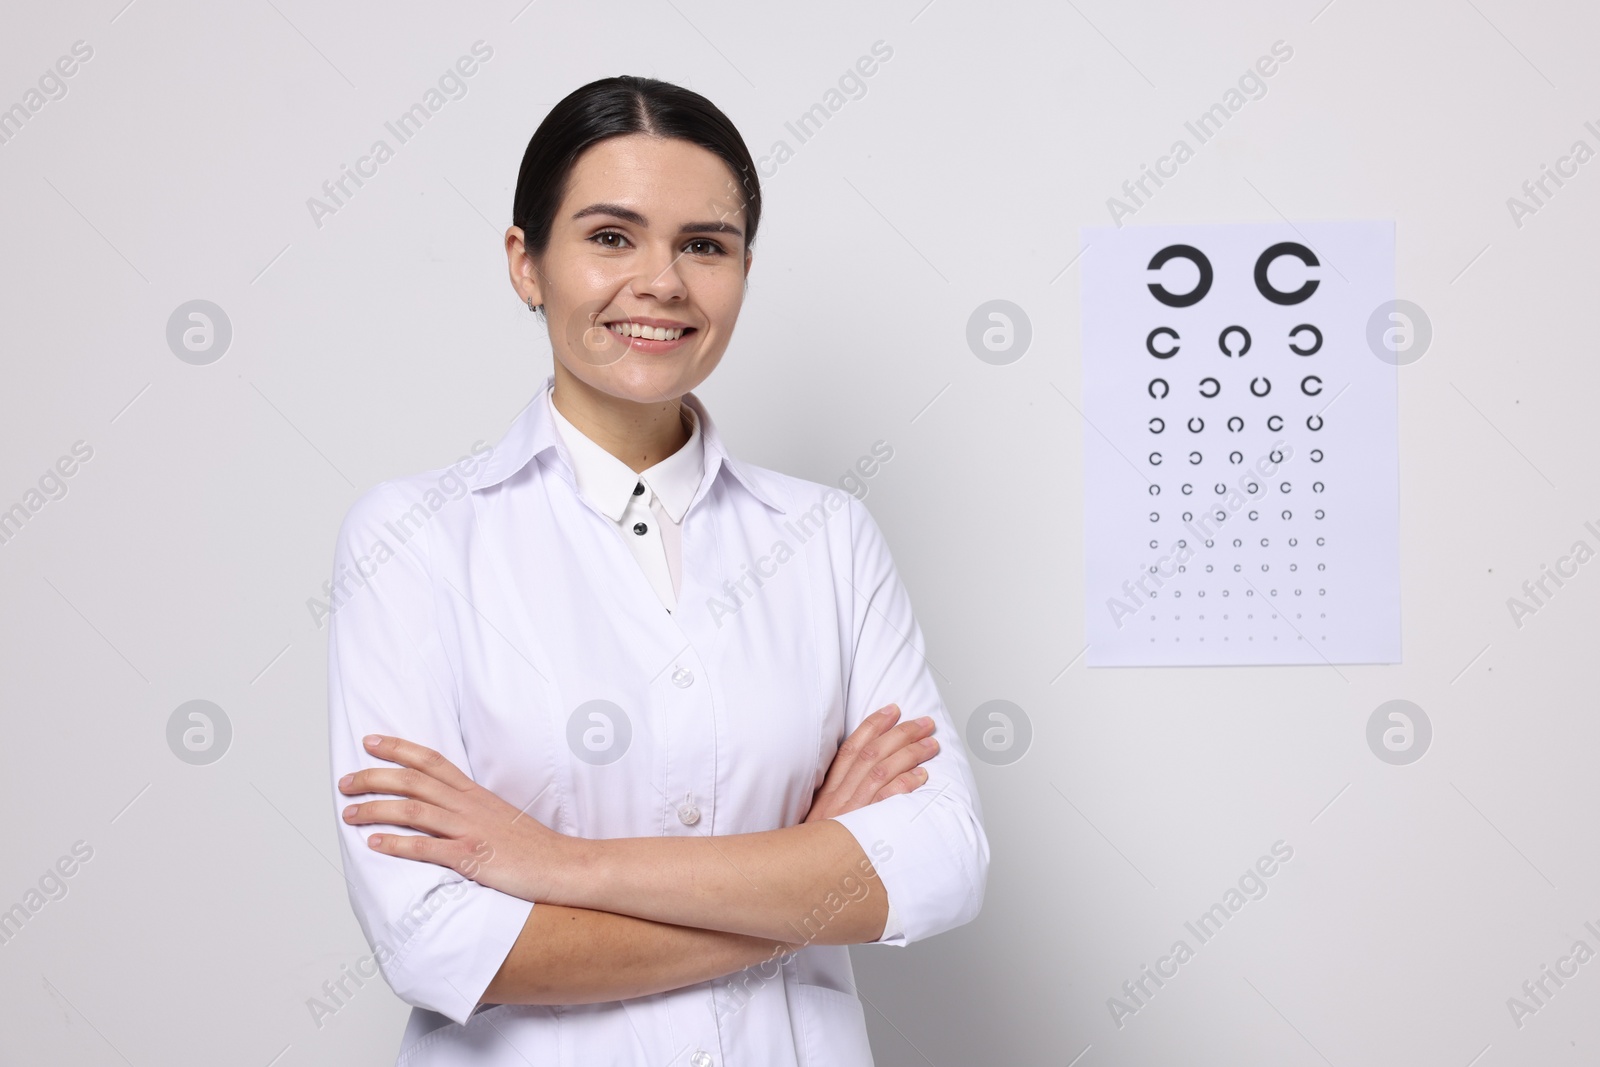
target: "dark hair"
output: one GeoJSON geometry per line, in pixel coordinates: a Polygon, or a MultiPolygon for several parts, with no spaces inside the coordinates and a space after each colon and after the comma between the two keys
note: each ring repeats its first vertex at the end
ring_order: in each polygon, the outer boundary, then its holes
{"type": "Polygon", "coordinates": [[[615,136],[639,133],[684,140],[711,151],[725,161],[742,187],[746,249],[754,245],[761,207],[760,183],[749,151],[737,129],[722,111],[700,94],[665,81],[637,76],[619,76],[592,81],[569,94],[554,106],[535,131],[525,150],[514,195],[512,223],[523,230],[525,247],[541,256],[548,246],[556,212],[565,194],[570,174],[580,155],[596,142],[615,136]]]}

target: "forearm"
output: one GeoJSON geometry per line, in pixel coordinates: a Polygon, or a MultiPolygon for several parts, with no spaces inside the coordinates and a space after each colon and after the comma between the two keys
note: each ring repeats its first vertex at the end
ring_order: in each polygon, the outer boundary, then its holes
{"type": "Polygon", "coordinates": [[[634,916],[658,922],[795,943],[850,944],[874,941],[882,935],[887,917],[887,896],[869,858],[842,824],[828,819],[769,831],[736,835],[672,838],[576,839],[552,900],[558,904],[634,916]]]}
{"type": "Polygon", "coordinates": [[[581,1004],[613,1001],[675,989],[732,973],[796,949],[797,944],[727,932],[674,925],[600,911],[543,903],[535,905],[501,968],[482,996],[484,1004],[581,1004]]]}

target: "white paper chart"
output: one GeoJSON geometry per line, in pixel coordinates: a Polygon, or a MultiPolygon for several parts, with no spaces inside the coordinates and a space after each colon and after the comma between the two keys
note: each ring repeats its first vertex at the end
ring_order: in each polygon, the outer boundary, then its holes
{"type": "Polygon", "coordinates": [[[1086,458],[1087,665],[1108,666],[1394,663],[1400,661],[1397,367],[1369,345],[1369,324],[1385,320],[1394,295],[1394,230],[1392,221],[1339,221],[1084,228],[1081,270],[1086,458]]]}

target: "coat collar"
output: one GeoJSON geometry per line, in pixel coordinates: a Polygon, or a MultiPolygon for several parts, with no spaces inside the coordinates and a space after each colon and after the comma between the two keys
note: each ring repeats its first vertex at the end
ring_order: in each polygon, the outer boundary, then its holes
{"type": "Polygon", "coordinates": [[[577,488],[613,522],[620,522],[638,486],[642,484],[654,493],[674,523],[681,522],[702,481],[705,469],[703,440],[698,417],[686,404],[682,409],[690,426],[689,440],[675,452],[643,471],[635,472],[630,466],[607,451],[572,424],[553,404],[553,394],[547,391],[543,396],[573,465],[577,488]]]}
{"type": "MultiPolygon", "coordinates": [[[[548,451],[554,450],[557,460],[554,467],[575,490],[577,483],[573,458],[554,420],[555,413],[549,397],[555,377],[551,372],[535,395],[514,420],[488,460],[468,485],[474,491],[490,488],[507,480],[548,451]]],[[[682,396],[682,402],[693,414],[703,453],[704,472],[690,506],[706,494],[724,469],[757,500],[780,513],[788,512],[770,487],[764,484],[756,470],[734,459],[728,452],[714,423],[704,405],[692,391],[682,396]]]]}

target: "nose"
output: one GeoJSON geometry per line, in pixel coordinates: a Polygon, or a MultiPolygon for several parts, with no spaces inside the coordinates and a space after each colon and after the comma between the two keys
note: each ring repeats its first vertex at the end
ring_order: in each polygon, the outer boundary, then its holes
{"type": "Polygon", "coordinates": [[[678,267],[681,254],[668,245],[663,244],[658,246],[652,245],[653,252],[639,259],[640,270],[633,282],[633,294],[637,297],[651,296],[663,302],[683,299],[686,294],[686,287],[678,267]]]}

